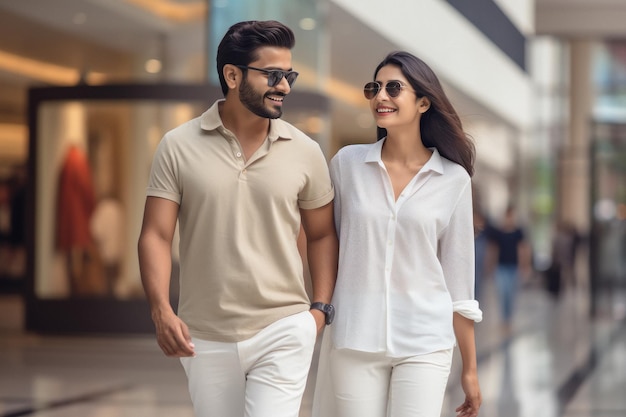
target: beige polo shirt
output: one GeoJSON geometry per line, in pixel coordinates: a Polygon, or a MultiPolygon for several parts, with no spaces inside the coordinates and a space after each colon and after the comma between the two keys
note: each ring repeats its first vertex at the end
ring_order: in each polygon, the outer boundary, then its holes
{"type": "Polygon", "coordinates": [[[296,244],[300,226],[300,209],[315,209],[332,201],[334,194],[325,158],[318,144],[293,126],[280,119],[271,120],[269,134],[265,142],[246,162],[237,138],[223,126],[218,110],[218,101],[202,115],[168,132],[158,146],[152,166],[147,195],[171,200],[179,204],[180,258],[180,293],[178,314],[189,327],[192,336],[207,340],[234,342],[247,339],[278,319],[309,309],[310,301],[305,290],[302,262],[296,244]]]}

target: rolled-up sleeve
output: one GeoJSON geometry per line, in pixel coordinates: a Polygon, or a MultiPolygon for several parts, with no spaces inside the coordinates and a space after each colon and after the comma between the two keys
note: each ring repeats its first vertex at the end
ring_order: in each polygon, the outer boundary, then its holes
{"type": "Polygon", "coordinates": [[[457,313],[468,319],[472,320],[477,323],[482,321],[483,315],[481,310],[480,310],[478,301],[474,300],[465,300],[453,302],[453,312],[457,313]]]}

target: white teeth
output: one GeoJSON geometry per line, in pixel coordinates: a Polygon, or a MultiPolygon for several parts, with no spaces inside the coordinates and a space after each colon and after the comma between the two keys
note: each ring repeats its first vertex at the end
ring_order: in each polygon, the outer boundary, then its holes
{"type": "Polygon", "coordinates": [[[275,97],[267,96],[267,98],[274,101],[281,102],[283,101],[283,98],[281,97],[275,97]]]}
{"type": "Polygon", "coordinates": [[[376,110],[378,111],[376,112],[381,113],[389,113],[397,111],[394,109],[385,109],[381,108],[376,110]]]}

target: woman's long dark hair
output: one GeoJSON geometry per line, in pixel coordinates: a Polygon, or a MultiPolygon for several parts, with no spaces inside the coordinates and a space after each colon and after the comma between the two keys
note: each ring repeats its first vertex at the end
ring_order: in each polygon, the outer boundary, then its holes
{"type": "MultiPolygon", "coordinates": [[[[464,167],[471,177],[474,172],[475,147],[472,141],[463,130],[461,121],[456,111],[447,97],[437,77],[430,67],[420,59],[410,53],[402,51],[397,51],[389,54],[377,67],[374,74],[374,80],[381,68],[387,65],[393,65],[398,67],[414,89],[418,98],[426,96],[431,102],[430,108],[422,115],[420,123],[420,132],[424,147],[435,147],[442,156],[464,167]]],[[[381,139],[387,135],[386,129],[378,127],[378,139],[381,139]]]]}

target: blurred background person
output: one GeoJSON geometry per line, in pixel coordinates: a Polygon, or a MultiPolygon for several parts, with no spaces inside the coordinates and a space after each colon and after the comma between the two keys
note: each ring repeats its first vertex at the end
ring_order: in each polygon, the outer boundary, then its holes
{"type": "Polygon", "coordinates": [[[532,268],[531,259],[531,251],[525,231],[518,223],[516,210],[514,206],[508,206],[501,222],[489,228],[487,236],[489,243],[488,247],[490,263],[489,270],[494,273],[496,289],[500,306],[502,329],[505,334],[510,334],[512,327],[512,321],[515,305],[515,301],[520,283],[520,279],[529,280],[531,275],[532,268]]]}
{"type": "Polygon", "coordinates": [[[576,282],[575,259],[580,240],[580,236],[575,227],[571,222],[565,221],[561,221],[557,223],[552,246],[552,262],[547,274],[547,288],[551,295],[556,296],[560,295],[561,291],[570,288],[575,288],[576,282]]]}

